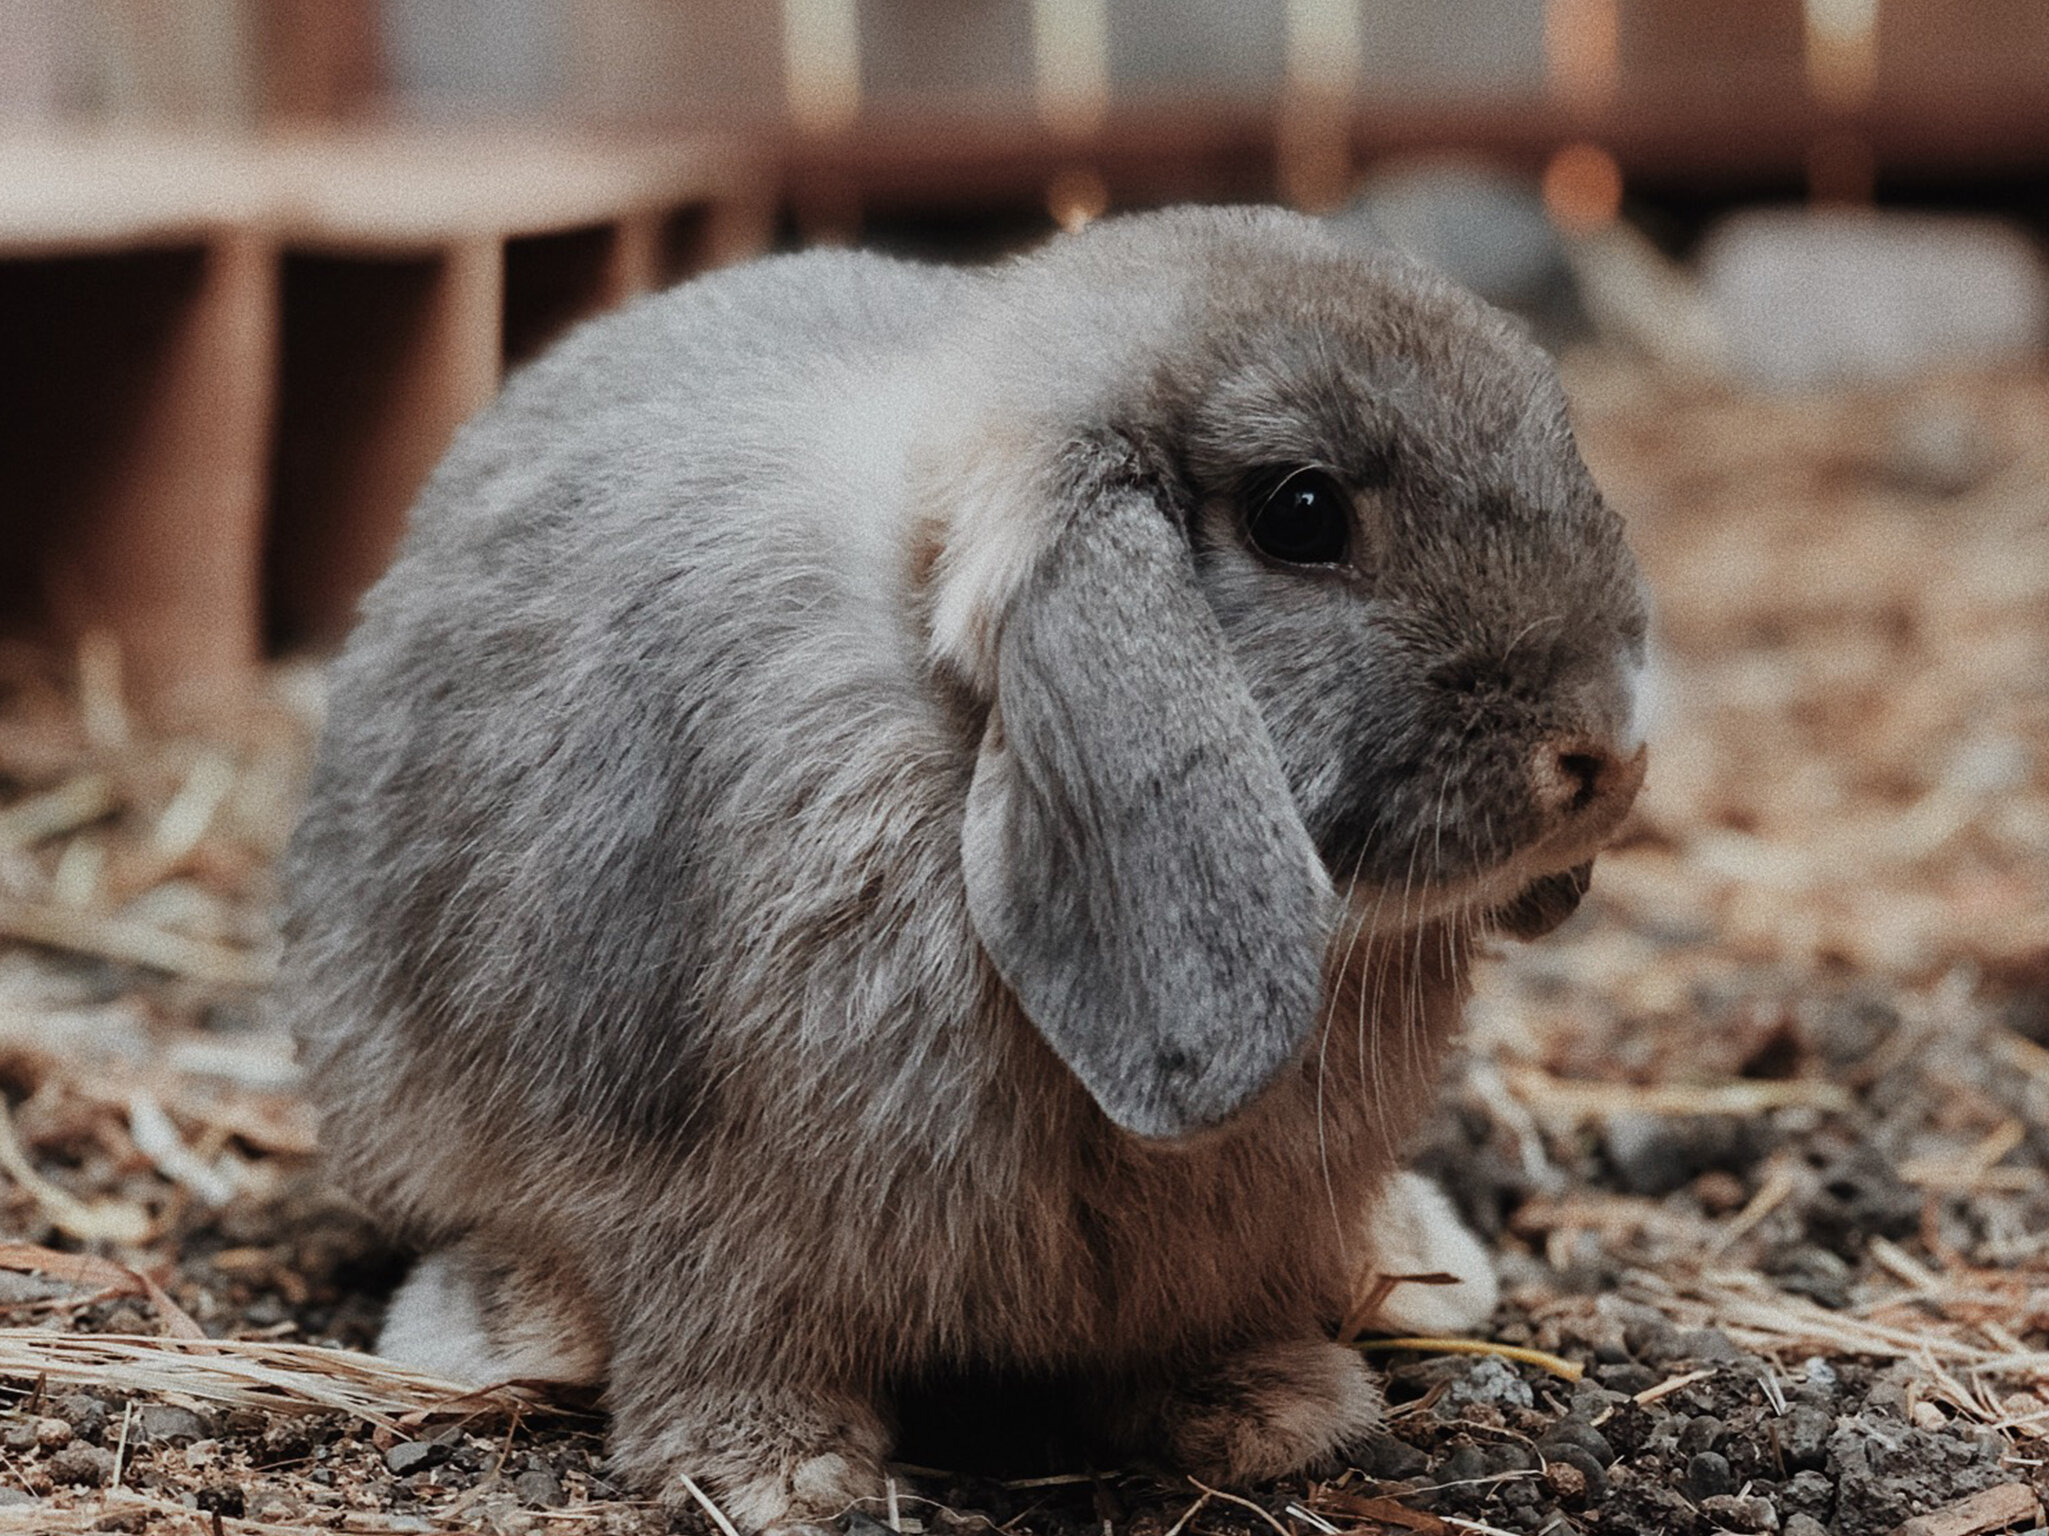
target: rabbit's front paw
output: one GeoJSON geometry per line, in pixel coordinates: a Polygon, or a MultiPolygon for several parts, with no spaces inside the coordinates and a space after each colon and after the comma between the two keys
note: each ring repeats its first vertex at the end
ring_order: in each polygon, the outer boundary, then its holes
{"type": "Polygon", "coordinates": [[[514,1262],[495,1253],[479,1239],[469,1239],[422,1257],[392,1300],[377,1345],[377,1354],[411,1367],[477,1387],[521,1379],[591,1385],[604,1379],[606,1345],[602,1328],[583,1293],[560,1264],[514,1262]]]}
{"type": "Polygon", "coordinates": [[[1376,1287],[1392,1280],[1363,1324],[1374,1330],[1409,1335],[1439,1335],[1477,1332],[1486,1326],[1498,1301],[1499,1289],[1490,1254],[1470,1230],[1437,1185],[1422,1175],[1405,1171],[1390,1179],[1372,1216],[1370,1240],[1376,1287]],[[1431,1276],[1433,1283],[1401,1282],[1402,1276],[1431,1276]]]}
{"type": "Polygon", "coordinates": [[[1165,1452],[1175,1465],[1199,1477],[1231,1483],[1259,1482],[1299,1471],[1332,1466],[1343,1449],[1379,1426],[1383,1394],[1356,1351],[1318,1338],[1275,1343],[1228,1358],[1211,1375],[1173,1389],[1160,1410],[1165,1452]]]}
{"type": "Polygon", "coordinates": [[[698,1508],[701,1493],[743,1532],[794,1533],[809,1527],[830,1525],[856,1503],[884,1497],[882,1466],[888,1436],[872,1408],[849,1400],[784,1400],[695,1392],[617,1415],[614,1462],[632,1484],[661,1488],[665,1502],[676,1508],[698,1508]]]}

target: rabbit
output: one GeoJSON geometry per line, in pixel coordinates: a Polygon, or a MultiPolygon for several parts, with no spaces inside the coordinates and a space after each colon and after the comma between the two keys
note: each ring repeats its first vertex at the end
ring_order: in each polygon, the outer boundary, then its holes
{"type": "Polygon", "coordinates": [[[1347,251],[1307,218],[1274,210],[1184,208],[1106,219],[987,269],[941,268],[841,250],[773,257],[646,298],[571,333],[457,436],[338,660],[306,813],[287,854],[283,1007],[301,1043],[332,1171],[424,1258],[391,1307],[383,1351],[462,1378],[602,1382],[619,1475],[677,1504],[702,1495],[747,1530],[801,1529],[881,1493],[902,1405],[959,1380],[1050,1398],[1099,1452],[1242,1484],[1332,1462],[1378,1422],[1377,1379],[1333,1334],[1377,1261],[1457,1267],[1491,1307],[1485,1255],[1400,1157],[1489,936],[1535,937],[1568,916],[1641,783],[1645,594],[1622,530],[1578,457],[1554,370],[1511,321],[1400,258],[1347,251]]]}

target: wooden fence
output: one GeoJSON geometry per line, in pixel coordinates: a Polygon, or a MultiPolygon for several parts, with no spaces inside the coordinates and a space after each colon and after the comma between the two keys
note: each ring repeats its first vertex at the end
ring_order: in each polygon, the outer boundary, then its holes
{"type": "Polygon", "coordinates": [[[1535,170],[1564,147],[1595,145],[1639,185],[1807,188],[1824,197],[1868,197],[1876,180],[2049,169],[2049,6],[2037,0],[1193,0],[181,0],[0,1],[0,534],[0,629],[59,636],[110,628],[151,696],[170,701],[217,695],[269,649],[331,643],[389,551],[420,477],[503,372],[572,321],[641,289],[787,239],[855,239],[879,217],[1070,222],[1108,207],[1227,196],[1328,205],[1379,158],[1413,149],[1466,148],[1535,170]]]}

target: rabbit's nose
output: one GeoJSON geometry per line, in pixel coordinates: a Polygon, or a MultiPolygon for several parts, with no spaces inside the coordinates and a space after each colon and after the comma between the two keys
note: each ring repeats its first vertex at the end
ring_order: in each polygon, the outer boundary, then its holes
{"type": "Polygon", "coordinates": [[[1641,747],[1628,756],[1612,745],[1586,736],[1544,742],[1537,748],[1531,767],[1532,788],[1538,805],[1546,814],[1562,818],[1577,816],[1599,806],[1628,806],[1642,780],[1646,754],[1641,747]]]}

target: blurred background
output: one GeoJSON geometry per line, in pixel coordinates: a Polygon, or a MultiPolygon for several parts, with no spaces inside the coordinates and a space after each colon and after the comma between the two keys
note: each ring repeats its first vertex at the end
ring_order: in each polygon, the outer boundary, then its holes
{"type": "Polygon", "coordinates": [[[90,630],[115,636],[139,688],[168,703],[204,701],[268,653],[333,643],[391,547],[411,494],[459,421],[564,325],[640,290],[774,247],[854,241],[936,258],[986,257],[1111,210],[1181,200],[1275,200],[1337,216],[1353,238],[1402,246],[1525,315],[1555,347],[1596,335],[1672,364],[1784,385],[1910,371],[1937,357],[2026,352],[2041,331],[2042,282],[2032,246],[2049,158],[2049,11],[2031,0],[786,0],[0,0],[0,534],[19,555],[0,571],[0,626],[71,642],[90,630]],[[1876,223],[1869,211],[1907,207],[2012,220],[1876,223]],[[1858,220],[1729,217],[1752,206],[1860,211],[1858,220]]]}
{"type": "MultiPolygon", "coordinates": [[[[367,1344],[396,1266],[378,1236],[317,1195],[316,1128],[262,994],[276,960],[272,867],[291,829],[321,709],[321,669],[453,430],[565,326],[643,291],[770,250],[855,241],[927,259],[987,259],[1108,213],[1181,200],[1278,201],[1329,218],[1342,239],[1406,251],[1518,313],[1558,359],[1583,452],[1641,555],[1659,616],[1650,780],[1581,913],[1553,937],[1484,964],[1443,1112],[1416,1151],[1491,1245],[1505,1288],[1494,1337],[1572,1354],[1606,1390],[1651,1396],[1692,1381],[1674,1423],[1723,1415],[1714,1461],[1756,1496],[1716,1528],[1881,1536],[1936,1504],[2025,1479],[2049,1494],[2049,377],[2042,368],[2049,173],[2049,3],[2003,0],[0,0],[0,1381],[86,1385],[55,1429],[6,1420],[0,1499],[39,1498],[33,1529],[85,1530],[145,1387],[273,1415],[207,1421],[212,1462],[151,1441],[130,1484],[279,1522],[343,1497],[277,1417],[338,1406],[314,1356],[260,1355],[268,1341],[367,1344]],[[243,1341],[148,1381],[68,1351],[92,1334],[152,1334],[243,1341]],[[1800,1462],[1758,1424],[1766,1361],[1844,1428],[1800,1462]],[[257,1360],[263,1394],[227,1373],[257,1360]]],[[[516,1425],[522,1489],[506,1488],[504,1448],[463,1449],[444,1466],[326,1440],[353,1506],[524,1529],[534,1504],[607,1509],[608,1531],[667,1528],[607,1494],[589,1437],[516,1425]]],[[[1465,1488],[1472,1529],[1560,1530],[1558,1510],[1420,1408],[1446,1381],[1394,1376],[1407,1450],[1379,1470],[1465,1488]]],[[[1614,1530],[1697,1531],[1695,1462],[1617,1440],[1607,1485],[1566,1501],[1614,1530]]],[[[1557,1404],[1543,1381],[1490,1363],[1447,1404],[1557,1404]]],[[[1197,1514],[1158,1489],[1134,1495],[1156,1531],[1197,1514]]],[[[1096,1530],[1109,1510],[1079,1477],[1068,1529],[1096,1530]]],[[[384,1380],[381,1412],[413,1412],[418,1388],[384,1380]]],[[[1382,1529],[1333,1504],[1311,1529],[1382,1529]]]]}

